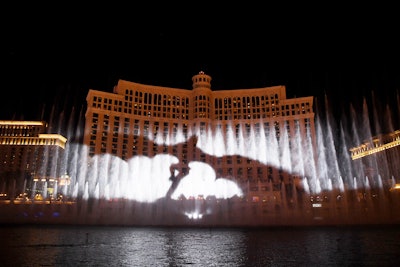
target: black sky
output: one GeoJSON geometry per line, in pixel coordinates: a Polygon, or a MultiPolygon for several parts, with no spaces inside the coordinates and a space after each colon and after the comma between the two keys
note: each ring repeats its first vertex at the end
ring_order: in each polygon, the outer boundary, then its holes
{"type": "MultiPolygon", "coordinates": [[[[321,99],[326,93],[336,106],[367,96],[373,91],[382,99],[393,100],[400,85],[400,59],[398,31],[399,19],[392,7],[359,6],[351,9],[346,6],[308,7],[304,6],[275,8],[263,6],[223,6],[218,8],[206,2],[199,2],[197,7],[150,3],[148,10],[133,6],[73,7],[69,6],[47,7],[48,12],[31,12],[30,7],[10,10],[13,15],[4,28],[1,66],[3,93],[0,110],[1,119],[35,119],[48,118],[50,107],[69,112],[72,106],[79,110],[86,104],[85,98],[89,89],[112,92],[112,87],[121,79],[145,84],[187,89],[192,89],[191,77],[201,70],[212,76],[212,90],[223,90],[286,85],[288,97],[314,96],[321,99]]],[[[42,10],[37,6],[31,6],[35,11],[42,10]]]]}

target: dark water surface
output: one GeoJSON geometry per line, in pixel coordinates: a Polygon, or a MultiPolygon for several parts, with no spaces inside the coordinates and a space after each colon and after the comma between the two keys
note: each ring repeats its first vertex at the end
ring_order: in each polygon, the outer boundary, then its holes
{"type": "Polygon", "coordinates": [[[0,266],[189,266],[329,266],[399,266],[398,257],[400,253],[400,226],[375,226],[283,228],[264,228],[260,229],[244,228],[176,228],[65,226],[0,226],[1,246],[1,259],[0,266]]]}

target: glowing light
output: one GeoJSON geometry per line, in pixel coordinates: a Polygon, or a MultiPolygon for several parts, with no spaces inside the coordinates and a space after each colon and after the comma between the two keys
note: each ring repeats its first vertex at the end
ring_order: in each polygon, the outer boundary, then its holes
{"type": "Polygon", "coordinates": [[[392,191],[399,191],[400,193],[400,184],[398,184],[400,183],[396,184],[388,190],[392,191]]]}
{"type": "Polygon", "coordinates": [[[203,218],[203,214],[196,212],[189,212],[191,213],[186,212],[185,214],[189,219],[194,220],[198,220],[203,218]]]}

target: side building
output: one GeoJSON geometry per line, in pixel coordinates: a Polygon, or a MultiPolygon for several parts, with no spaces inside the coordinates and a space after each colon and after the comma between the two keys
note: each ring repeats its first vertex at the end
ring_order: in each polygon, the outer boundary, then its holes
{"type": "Polygon", "coordinates": [[[39,195],[42,197],[49,197],[53,194],[57,185],[67,184],[68,180],[64,175],[66,171],[61,169],[64,164],[60,164],[62,159],[67,140],[63,135],[46,133],[48,126],[46,122],[40,121],[12,121],[2,120],[0,124],[0,188],[2,195],[12,199],[18,196],[22,195],[27,198],[33,198],[39,195]]]}
{"type": "Polygon", "coordinates": [[[369,179],[370,184],[373,184],[380,180],[386,188],[390,188],[399,183],[400,171],[399,159],[400,157],[400,130],[395,131],[390,133],[377,135],[359,145],[350,149],[351,155],[354,165],[359,167],[369,179]]]}
{"type": "Polygon", "coordinates": [[[192,77],[193,86],[192,90],[141,84],[124,80],[119,80],[112,93],[94,90],[89,90],[87,97],[87,107],[85,118],[84,144],[88,147],[89,155],[108,154],[127,160],[137,155],[152,156],[164,153],[176,156],[180,161],[174,168],[183,175],[189,171],[187,164],[193,161],[205,162],[213,167],[217,177],[228,177],[236,181],[247,195],[255,195],[263,191],[280,191],[282,184],[293,185],[298,175],[288,172],[283,165],[273,164],[278,161],[283,151],[278,148],[280,140],[287,139],[286,145],[288,149],[300,140],[311,142],[311,147],[315,147],[315,133],[313,103],[313,97],[306,97],[287,99],[285,86],[275,86],[263,88],[226,90],[211,91],[211,77],[202,71],[192,77]]]}

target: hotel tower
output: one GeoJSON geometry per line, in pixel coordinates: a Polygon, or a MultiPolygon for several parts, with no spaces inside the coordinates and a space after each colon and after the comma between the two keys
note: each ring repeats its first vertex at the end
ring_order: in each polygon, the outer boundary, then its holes
{"type": "Polygon", "coordinates": [[[202,71],[192,77],[193,86],[192,90],[141,84],[124,80],[119,80],[112,93],[94,90],[89,90],[87,97],[87,108],[85,120],[84,144],[88,147],[89,155],[110,154],[126,160],[139,155],[150,157],[165,153],[176,156],[180,161],[174,168],[183,175],[189,171],[187,164],[192,161],[200,161],[212,165],[217,177],[228,177],[235,180],[249,194],[253,191],[274,190],[279,191],[282,183],[289,185],[295,182],[296,175],[284,171],[281,166],[260,163],[257,159],[240,152],[263,153],[268,149],[258,144],[250,148],[247,143],[251,135],[262,137],[272,136],[279,141],[282,132],[288,133],[289,147],[293,135],[300,135],[302,140],[311,140],[313,148],[315,144],[315,133],[313,103],[313,97],[306,97],[287,99],[285,86],[277,86],[258,88],[211,91],[211,77],[202,71]],[[218,146],[224,147],[223,151],[217,151],[218,146]]]}

